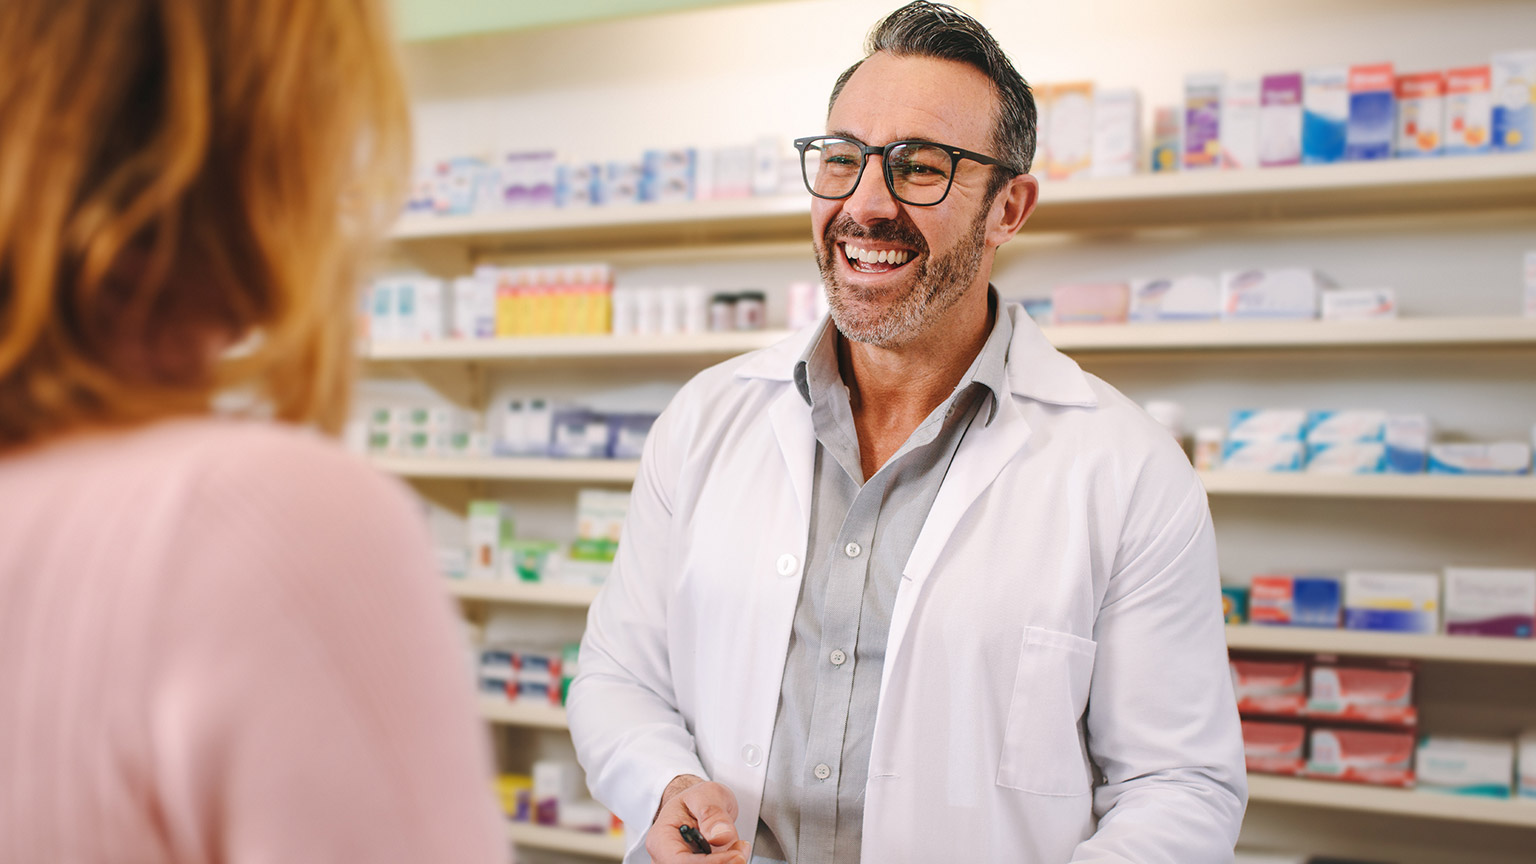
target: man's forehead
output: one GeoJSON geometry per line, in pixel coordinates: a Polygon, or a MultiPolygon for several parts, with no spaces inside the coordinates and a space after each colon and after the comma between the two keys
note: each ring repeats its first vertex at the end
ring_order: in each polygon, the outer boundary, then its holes
{"type": "Polygon", "coordinates": [[[932,140],[969,149],[982,149],[990,140],[996,99],[991,82],[981,71],[965,63],[929,57],[898,56],[879,51],[864,61],[848,80],[828,116],[828,132],[847,134],[874,145],[908,138],[932,140]]]}

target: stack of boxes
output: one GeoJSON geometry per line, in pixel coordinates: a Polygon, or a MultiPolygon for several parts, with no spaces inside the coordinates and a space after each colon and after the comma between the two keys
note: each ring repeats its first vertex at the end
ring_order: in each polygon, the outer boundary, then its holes
{"type": "MultiPolygon", "coordinates": [[[[1433,444],[1430,419],[1424,414],[1391,414],[1374,410],[1306,411],[1286,409],[1245,409],[1232,412],[1223,447],[1221,466],[1224,470],[1333,474],[1418,473],[1502,476],[1529,474],[1532,466],[1532,445],[1522,442],[1433,444]]],[[[1196,439],[1205,440],[1215,437],[1218,431],[1201,430],[1196,439]]]]}

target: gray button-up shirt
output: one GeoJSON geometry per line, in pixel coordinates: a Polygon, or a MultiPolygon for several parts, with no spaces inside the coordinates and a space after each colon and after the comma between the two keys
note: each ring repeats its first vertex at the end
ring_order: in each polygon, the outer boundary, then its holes
{"type": "Polygon", "coordinates": [[[950,397],[930,414],[874,476],[864,481],[848,390],[840,375],[836,331],[829,319],[795,367],[795,383],[810,407],[817,441],[806,566],[789,643],[753,855],[753,864],[846,864],[859,861],[865,788],[892,608],[903,569],[960,442],[973,422],[990,423],[1000,399],[1007,398],[1006,359],[1014,325],[989,287],[989,301],[995,323],[985,343],[950,397]]]}

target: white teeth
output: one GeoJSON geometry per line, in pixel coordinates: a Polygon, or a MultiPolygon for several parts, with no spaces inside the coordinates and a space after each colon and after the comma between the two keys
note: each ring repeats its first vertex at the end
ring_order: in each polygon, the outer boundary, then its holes
{"type": "Polygon", "coordinates": [[[856,260],[867,264],[886,263],[897,265],[905,264],[911,254],[906,250],[885,250],[875,251],[852,246],[844,243],[845,253],[850,260],[856,260]]]}

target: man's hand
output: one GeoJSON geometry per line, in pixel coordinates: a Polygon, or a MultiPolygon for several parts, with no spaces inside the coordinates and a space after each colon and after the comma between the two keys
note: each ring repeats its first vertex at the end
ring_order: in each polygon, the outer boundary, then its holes
{"type": "Polygon", "coordinates": [[[738,837],[733,823],[738,813],[736,799],[729,787],[691,775],[681,775],[673,780],[664,791],[658,813],[646,837],[645,848],[655,864],[680,864],[706,861],[710,864],[747,864],[748,843],[738,837]],[[708,859],[694,853],[677,830],[684,824],[696,827],[713,848],[708,859]]]}

